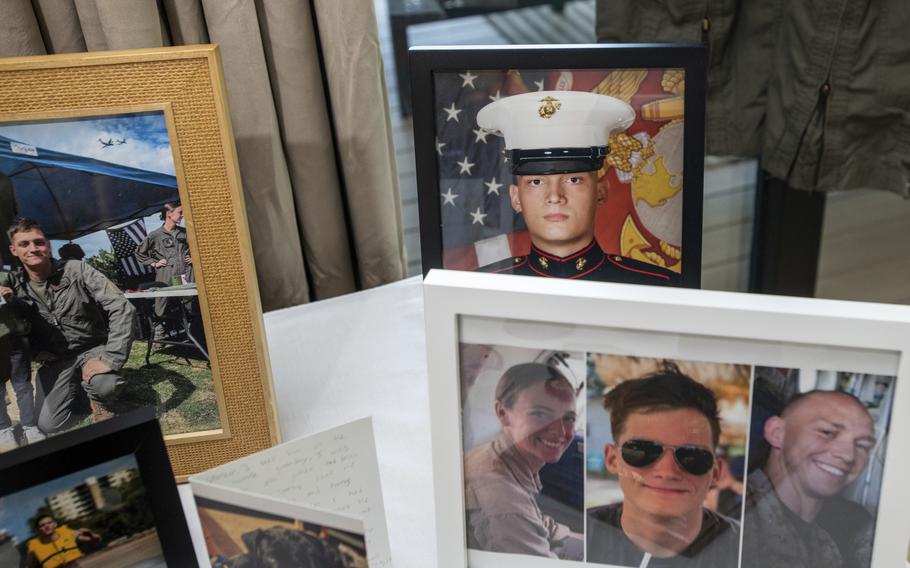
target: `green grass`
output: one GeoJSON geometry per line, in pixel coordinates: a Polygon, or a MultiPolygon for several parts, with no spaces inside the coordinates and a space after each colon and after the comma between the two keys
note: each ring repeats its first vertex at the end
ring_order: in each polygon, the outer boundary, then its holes
{"type": "Polygon", "coordinates": [[[121,411],[121,406],[130,407],[154,405],[158,410],[161,426],[165,435],[217,429],[221,427],[211,369],[197,351],[180,347],[155,345],[156,351],[152,353],[149,366],[145,365],[146,341],[138,340],[133,343],[129,359],[121,372],[125,383],[114,412],[121,411]]]}
{"type": "MultiPolygon", "coordinates": [[[[211,370],[198,351],[182,347],[157,345],[150,358],[150,365],[146,366],[145,357],[147,341],[137,340],[133,343],[129,359],[120,374],[125,380],[125,384],[111,410],[118,414],[138,407],[155,406],[159,415],[162,430],[165,435],[213,430],[221,427],[211,370]]],[[[18,408],[10,381],[5,381],[0,387],[7,390],[7,410],[15,425],[19,419],[18,408]]],[[[80,427],[93,423],[90,415],[85,417],[75,426],[80,427]]],[[[88,411],[86,400],[85,408],[77,410],[80,414],[88,411]]],[[[39,365],[33,362],[33,376],[39,365]]]]}

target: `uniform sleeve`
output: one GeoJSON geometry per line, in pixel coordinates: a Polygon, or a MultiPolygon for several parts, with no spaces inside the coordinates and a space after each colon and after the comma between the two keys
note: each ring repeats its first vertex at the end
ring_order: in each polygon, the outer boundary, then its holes
{"type": "Polygon", "coordinates": [[[86,263],[81,263],[83,280],[85,287],[94,300],[98,303],[107,314],[109,328],[108,337],[102,358],[106,360],[115,370],[119,370],[125,363],[128,357],[133,339],[132,332],[132,325],[135,309],[118,288],[105,276],[100,272],[86,263]]]}
{"type": "Polygon", "coordinates": [[[495,552],[516,553],[557,558],[551,549],[549,527],[541,525],[539,521],[528,515],[509,513],[490,515],[477,511],[470,518],[469,524],[475,538],[481,549],[495,552]]]}
{"type": "Polygon", "coordinates": [[[157,259],[153,250],[151,236],[147,236],[140,244],[134,254],[137,261],[144,265],[150,265],[157,261],[157,259]]]}
{"type": "Polygon", "coordinates": [[[563,540],[571,534],[571,530],[566,526],[556,521],[552,518],[546,515],[543,515],[544,523],[548,533],[548,538],[550,542],[558,542],[563,540]]]}

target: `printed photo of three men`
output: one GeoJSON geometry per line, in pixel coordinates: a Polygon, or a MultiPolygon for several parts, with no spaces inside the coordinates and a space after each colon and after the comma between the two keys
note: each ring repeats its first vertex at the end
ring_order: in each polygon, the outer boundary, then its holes
{"type": "Polygon", "coordinates": [[[118,115],[0,124],[0,390],[0,453],[39,442],[57,433],[103,420],[136,407],[153,406],[158,410],[164,435],[219,431],[222,423],[208,351],[194,265],[194,243],[186,228],[165,115],[161,111],[118,115]]]}
{"type": "Polygon", "coordinates": [[[551,351],[503,345],[461,343],[461,361],[466,534],[468,549],[630,567],[758,568],[767,566],[870,568],[895,377],[820,369],[774,368],[756,365],[632,356],[593,352],[551,351]]]}

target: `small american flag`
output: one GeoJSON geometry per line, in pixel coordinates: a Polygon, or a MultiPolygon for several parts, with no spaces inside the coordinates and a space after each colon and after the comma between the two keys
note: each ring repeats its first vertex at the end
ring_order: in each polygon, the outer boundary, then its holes
{"type": "Polygon", "coordinates": [[[126,276],[138,276],[151,273],[153,269],[139,263],[134,256],[139,244],[148,236],[143,219],[138,219],[125,225],[106,231],[115,255],[118,259],[126,276]]]}

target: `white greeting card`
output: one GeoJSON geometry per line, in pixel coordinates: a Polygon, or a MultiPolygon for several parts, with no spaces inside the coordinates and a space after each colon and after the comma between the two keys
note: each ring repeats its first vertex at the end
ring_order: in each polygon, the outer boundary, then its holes
{"type": "Polygon", "coordinates": [[[246,528],[245,534],[269,539],[278,537],[302,540],[301,536],[290,533],[295,530],[309,536],[319,534],[328,547],[327,555],[343,554],[348,565],[357,565],[363,550],[355,535],[362,534],[365,538],[366,560],[370,568],[386,568],[392,566],[371,419],[365,418],[315,434],[293,440],[191,477],[190,482],[195,496],[213,565],[224,560],[223,566],[233,566],[229,558],[251,554],[261,539],[235,534],[246,528]],[[243,517],[258,517],[253,511],[276,517],[274,525],[287,530],[275,530],[267,534],[253,533],[269,523],[249,520],[243,517]]]}

